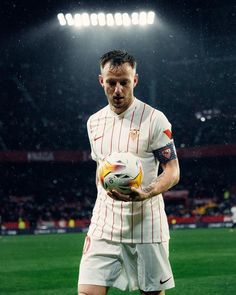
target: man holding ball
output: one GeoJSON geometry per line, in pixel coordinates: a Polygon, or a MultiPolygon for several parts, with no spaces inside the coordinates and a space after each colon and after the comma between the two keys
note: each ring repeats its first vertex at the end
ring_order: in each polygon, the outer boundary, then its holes
{"type": "Polygon", "coordinates": [[[134,95],[133,91],[138,82],[138,75],[136,71],[136,62],[133,56],[124,51],[114,50],[103,55],[100,60],[100,69],[99,82],[103,88],[109,104],[90,117],[87,124],[88,134],[91,146],[91,156],[98,164],[108,155],[114,152],[123,153],[128,152],[133,154],[140,159],[143,169],[143,179],[141,188],[133,188],[129,195],[120,193],[115,190],[105,191],[97,177],[97,198],[94,208],[91,222],[84,246],[83,256],[81,261],[78,288],[78,295],[106,295],[110,286],[124,290],[131,291],[139,289],[142,295],[164,295],[164,290],[174,288],[174,280],[169,260],[169,229],[162,194],[179,182],[179,165],[172,136],[171,125],[163,113],[138,99],[134,95]],[[157,176],[159,164],[160,164],[164,172],[157,176]]]}

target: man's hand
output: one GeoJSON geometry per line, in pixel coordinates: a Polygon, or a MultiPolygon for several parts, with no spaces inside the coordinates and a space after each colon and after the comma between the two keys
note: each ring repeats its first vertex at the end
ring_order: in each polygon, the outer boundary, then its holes
{"type": "Polygon", "coordinates": [[[163,171],[151,184],[144,188],[143,189],[139,188],[137,189],[133,187],[131,187],[131,193],[128,195],[117,192],[119,191],[113,190],[107,193],[112,199],[117,200],[129,202],[133,201],[136,202],[145,200],[158,195],[164,192],[165,192],[179,182],[179,166],[178,161],[179,160],[175,159],[163,164],[162,165],[163,171]]]}
{"type": "Polygon", "coordinates": [[[133,201],[135,202],[142,201],[151,197],[150,194],[151,193],[146,192],[139,188],[140,189],[137,189],[133,187],[131,187],[131,192],[129,195],[125,194],[123,194],[115,190],[109,191],[107,193],[112,199],[122,201],[129,202],[133,201]]]}

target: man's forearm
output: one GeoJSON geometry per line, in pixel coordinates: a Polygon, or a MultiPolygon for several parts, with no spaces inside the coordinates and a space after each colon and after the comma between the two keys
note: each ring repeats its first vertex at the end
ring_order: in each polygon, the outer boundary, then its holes
{"type": "Polygon", "coordinates": [[[173,170],[167,169],[166,168],[150,185],[142,190],[148,193],[149,193],[149,197],[152,197],[164,192],[165,192],[178,183],[179,179],[179,173],[178,169],[173,170]]]}

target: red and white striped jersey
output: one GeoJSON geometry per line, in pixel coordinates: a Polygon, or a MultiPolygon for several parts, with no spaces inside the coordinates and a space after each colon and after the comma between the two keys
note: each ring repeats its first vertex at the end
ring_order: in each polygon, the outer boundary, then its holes
{"type": "MultiPolygon", "coordinates": [[[[105,156],[114,152],[131,152],[140,158],[143,168],[143,179],[142,186],[144,187],[150,184],[157,176],[159,162],[154,155],[154,151],[163,147],[172,142],[171,135],[171,125],[163,113],[146,104],[135,98],[133,102],[126,111],[118,115],[112,111],[108,105],[90,117],[87,123],[88,134],[91,146],[91,153],[92,157],[98,164],[105,156]]],[[[89,229],[88,235],[118,242],[129,243],[153,243],[169,240],[169,229],[162,195],[156,196],[144,201],[138,202],[130,202],[116,201],[109,197],[99,182],[97,188],[98,192],[89,229]]]]}

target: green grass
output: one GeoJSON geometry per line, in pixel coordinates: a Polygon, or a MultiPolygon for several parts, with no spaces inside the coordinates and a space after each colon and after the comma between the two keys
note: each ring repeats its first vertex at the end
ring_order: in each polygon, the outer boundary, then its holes
{"type": "MultiPolygon", "coordinates": [[[[84,234],[59,234],[55,235],[25,236],[0,237],[0,295],[12,294],[17,295],[76,295],[78,270],[83,244],[84,234]]],[[[197,295],[201,294],[210,295],[230,295],[235,294],[236,286],[236,230],[222,229],[200,229],[196,230],[177,230],[171,232],[170,256],[175,277],[176,287],[166,292],[167,295],[197,295]]],[[[127,294],[129,292],[122,292],[115,289],[111,289],[109,295],[127,294]]],[[[133,292],[129,294],[139,294],[139,292],[133,292]]]]}

